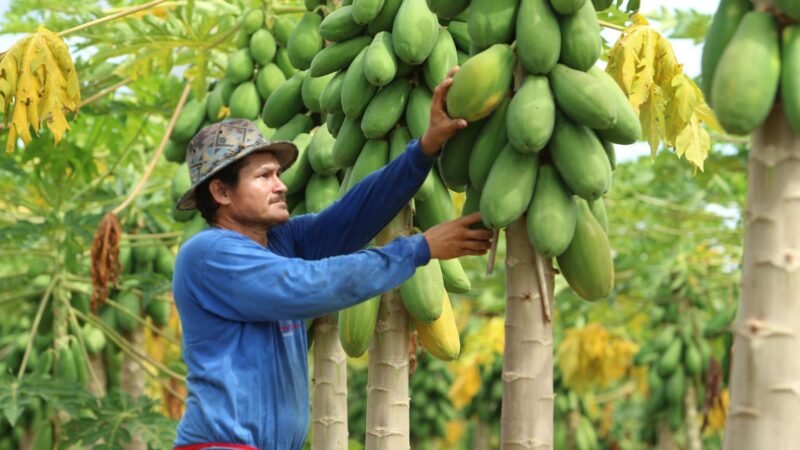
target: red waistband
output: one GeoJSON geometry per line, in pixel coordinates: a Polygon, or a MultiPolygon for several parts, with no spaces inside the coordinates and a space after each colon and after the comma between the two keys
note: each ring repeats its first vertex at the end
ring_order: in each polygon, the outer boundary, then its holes
{"type": "Polygon", "coordinates": [[[228,449],[245,450],[258,450],[257,448],[245,445],[238,444],[222,443],[202,443],[176,447],[172,450],[201,450],[216,447],[220,447],[228,449]]]}

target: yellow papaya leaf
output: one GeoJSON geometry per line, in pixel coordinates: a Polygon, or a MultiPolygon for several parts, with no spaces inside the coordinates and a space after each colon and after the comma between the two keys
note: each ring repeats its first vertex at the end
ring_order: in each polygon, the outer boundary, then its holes
{"type": "Polygon", "coordinates": [[[76,112],[80,103],[80,93],[77,74],[66,44],[58,35],[41,26],[35,33],[20,40],[0,58],[0,95],[2,99],[5,124],[9,125],[9,114],[13,107],[6,149],[7,153],[13,151],[18,136],[27,144],[32,139],[31,128],[37,134],[45,123],[53,134],[55,141],[59,142],[69,127],[64,110],[76,112]]]}
{"type": "Polygon", "coordinates": [[[563,376],[564,385],[578,392],[582,393],[594,388],[603,388],[625,376],[632,363],[632,358],[637,349],[635,344],[623,338],[611,334],[601,324],[591,324],[585,327],[566,330],[566,334],[556,353],[556,362],[563,376]]]}
{"type": "Polygon", "coordinates": [[[448,394],[455,408],[460,409],[469,404],[480,389],[481,385],[481,381],[479,369],[479,364],[474,360],[467,362],[460,365],[456,371],[455,378],[448,394]]]}
{"type": "Polygon", "coordinates": [[[650,146],[652,155],[656,154],[662,142],[668,147],[674,148],[678,157],[684,157],[696,168],[703,170],[703,164],[708,155],[711,143],[708,134],[702,127],[703,122],[716,131],[721,129],[713,113],[706,103],[701,91],[693,81],[683,73],[683,67],[677,60],[670,42],[647,24],[646,19],[636,14],[633,19],[633,24],[625,30],[610,51],[606,70],[618,83],[639,115],[644,137],[650,146]]]}

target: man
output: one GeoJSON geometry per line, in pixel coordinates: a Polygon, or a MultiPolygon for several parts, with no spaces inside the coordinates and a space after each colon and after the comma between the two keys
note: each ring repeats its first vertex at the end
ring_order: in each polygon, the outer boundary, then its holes
{"type": "Polygon", "coordinates": [[[450,118],[444,111],[445,97],[455,69],[434,92],[429,127],[420,141],[413,140],[401,156],[363,181],[324,211],[291,219],[285,201],[286,188],[278,176],[297,158],[297,150],[290,142],[267,142],[249,120],[235,120],[214,124],[200,131],[190,143],[186,153],[193,187],[178,201],[177,209],[198,208],[211,226],[185,243],[178,253],[173,280],[173,290],[183,329],[183,354],[188,370],[188,399],[175,444],[179,450],[222,449],[300,450],[307,435],[309,416],[307,346],[304,319],[321,316],[348,307],[398,286],[431,258],[448,259],[464,255],[484,254],[490,247],[491,233],[485,230],[473,230],[468,227],[481,219],[477,214],[435,226],[423,234],[398,238],[381,248],[361,249],[407,204],[426,177],[442,144],[467,122],[450,118]]]}

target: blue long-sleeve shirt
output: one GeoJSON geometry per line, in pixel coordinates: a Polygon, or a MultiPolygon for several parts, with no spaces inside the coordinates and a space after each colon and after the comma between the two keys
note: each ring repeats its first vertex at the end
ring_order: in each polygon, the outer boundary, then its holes
{"type": "Polygon", "coordinates": [[[187,382],[189,394],[184,415],[178,427],[176,446],[213,442],[244,444],[264,450],[294,450],[302,448],[308,429],[310,407],[307,345],[304,319],[320,316],[351,306],[397,286],[412,275],[417,267],[430,261],[430,251],[422,235],[398,238],[384,247],[361,250],[408,202],[427,176],[434,161],[422,153],[417,140],[411,142],[404,153],[385,167],[367,177],[336,202],[320,213],[297,217],[269,230],[267,248],[234,231],[213,228],[200,232],[184,244],[178,253],[173,279],[173,292],[181,321],[183,336],[183,355],[188,371],[187,382]]]}

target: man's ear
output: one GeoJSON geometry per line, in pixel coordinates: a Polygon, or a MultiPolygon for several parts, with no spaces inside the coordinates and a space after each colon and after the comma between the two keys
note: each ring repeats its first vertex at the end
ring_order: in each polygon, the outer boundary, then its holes
{"type": "Polygon", "coordinates": [[[230,190],[228,186],[224,183],[218,179],[215,179],[210,182],[209,187],[209,191],[216,202],[221,205],[227,205],[231,203],[230,194],[230,190]]]}

